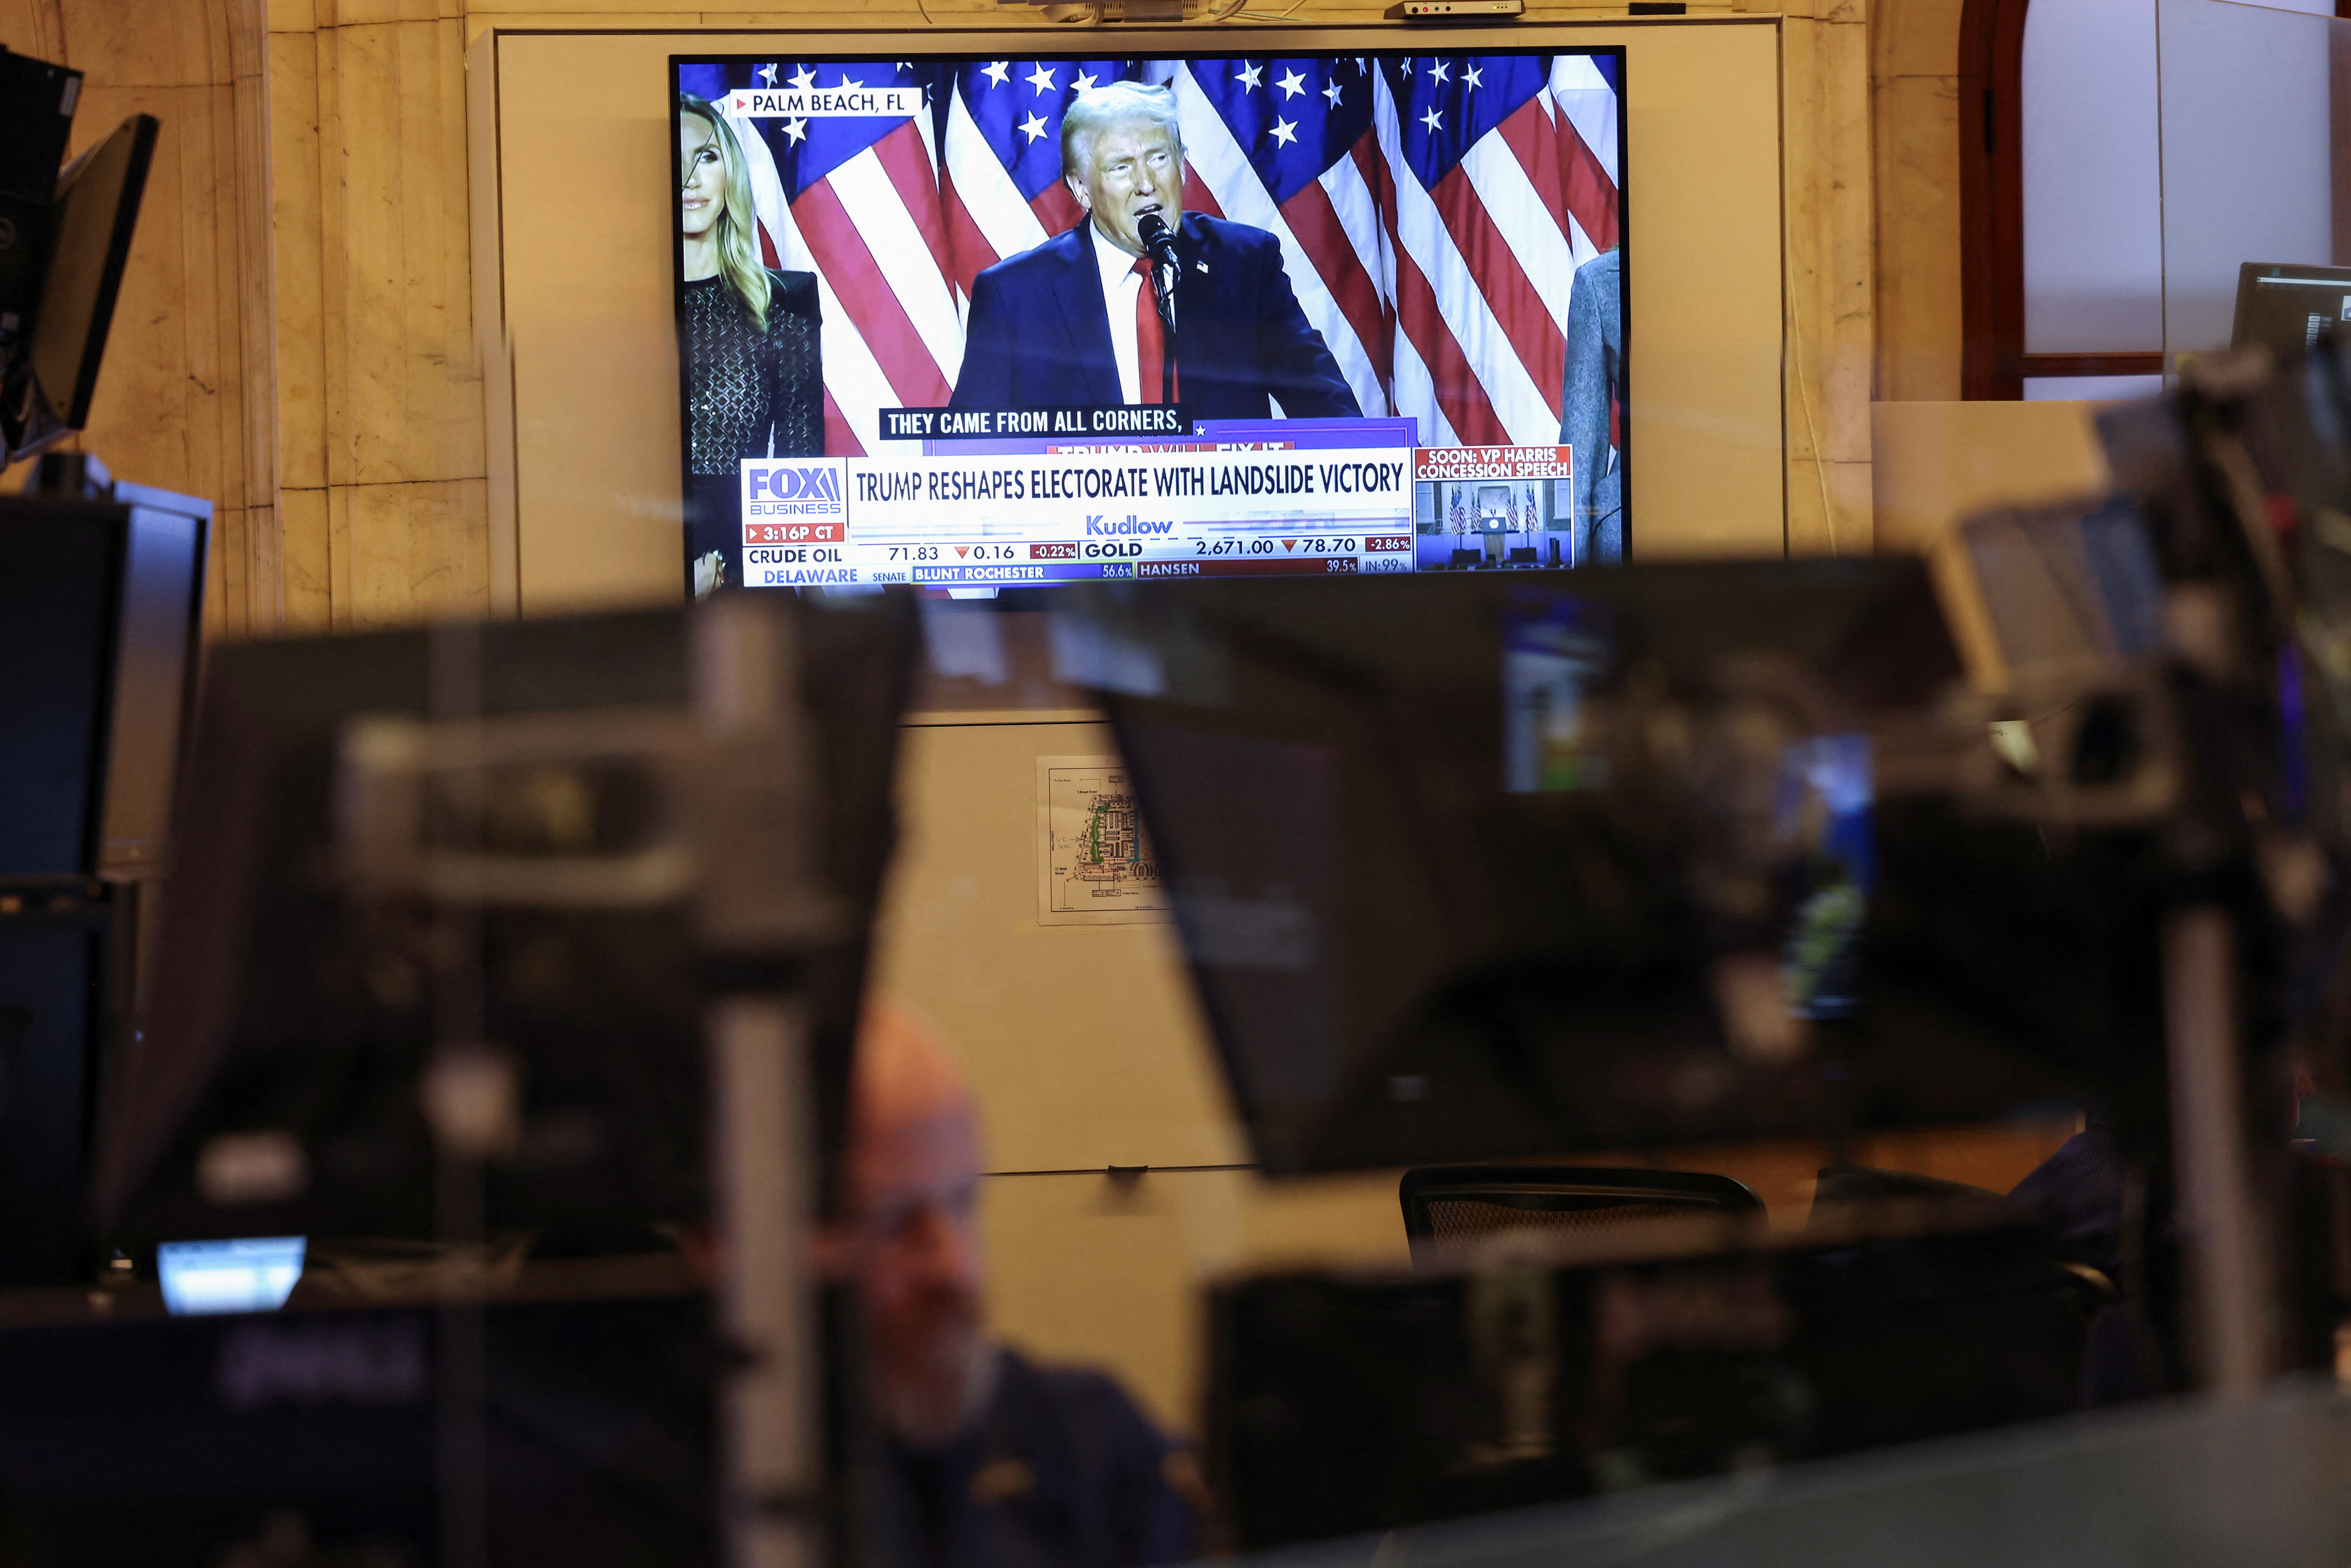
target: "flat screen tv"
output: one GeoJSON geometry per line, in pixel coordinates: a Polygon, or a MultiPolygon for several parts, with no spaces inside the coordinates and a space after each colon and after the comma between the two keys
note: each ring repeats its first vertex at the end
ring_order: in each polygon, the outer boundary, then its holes
{"type": "Polygon", "coordinates": [[[966,596],[1080,580],[1559,567],[1622,559],[1628,545],[1623,51],[1499,49],[1483,35],[1466,52],[1404,51],[1237,57],[672,57],[685,568],[691,588],[910,585],[966,596]]]}

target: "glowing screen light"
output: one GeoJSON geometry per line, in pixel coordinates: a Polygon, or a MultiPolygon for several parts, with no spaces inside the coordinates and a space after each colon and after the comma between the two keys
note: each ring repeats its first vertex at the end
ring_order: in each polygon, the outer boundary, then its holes
{"type": "Polygon", "coordinates": [[[282,1307],[303,1271],[306,1238],[284,1237],[162,1243],[158,1249],[158,1273],[167,1310],[176,1315],[270,1311],[282,1307]]]}

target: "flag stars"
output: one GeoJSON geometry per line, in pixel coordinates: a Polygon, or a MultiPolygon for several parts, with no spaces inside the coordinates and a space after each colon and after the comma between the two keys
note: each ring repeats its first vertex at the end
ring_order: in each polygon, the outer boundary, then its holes
{"type": "Polygon", "coordinates": [[[1047,125],[1042,117],[1032,112],[1028,118],[1021,121],[1018,129],[1029,139],[1031,145],[1043,138],[1047,131],[1047,125]]]}
{"type": "Polygon", "coordinates": [[[815,73],[812,68],[804,65],[798,73],[789,79],[792,89],[803,91],[811,89],[815,83],[815,73]]]}
{"type": "Polygon", "coordinates": [[[760,77],[768,87],[774,88],[779,67],[775,62],[759,66],[756,74],[760,77]]]}
{"type": "Polygon", "coordinates": [[[1098,79],[1092,72],[1084,72],[1076,77],[1071,85],[1071,92],[1076,93],[1084,93],[1098,85],[1098,79]]]}
{"type": "Polygon", "coordinates": [[[1261,87],[1263,66],[1259,62],[1249,62],[1237,74],[1234,79],[1242,85],[1245,90],[1253,90],[1261,87]]]}
{"type": "Polygon", "coordinates": [[[1278,118],[1271,129],[1270,133],[1277,145],[1287,146],[1295,145],[1297,139],[1297,129],[1294,122],[1278,118]]]}
{"type": "Polygon", "coordinates": [[[1433,108],[1420,118],[1420,122],[1426,126],[1430,131],[1434,132],[1441,129],[1441,112],[1433,108]]]}
{"type": "Polygon", "coordinates": [[[848,78],[844,72],[841,79],[836,85],[837,90],[846,90],[862,89],[863,85],[862,80],[848,78]]]}
{"type": "Polygon", "coordinates": [[[1035,70],[1026,78],[1039,95],[1053,90],[1055,84],[1055,74],[1041,61],[1037,64],[1035,70]]]}
{"type": "Polygon", "coordinates": [[[1449,64],[1442,59],[1431,62],[1428,74],[1432,81],[1441,84],[1449,81],[1449,64]]]}
{"type": "Polygon", "coordinates": [[[1334,109],[1340,107],[1343,96],[1342,88],[1334,77],[1326,86],[1322,94],[1334,109]]]}
{"type": "Polygon", "coordinates": [[[991,62],[984,68],[981,73],[992,86],[1002,86],[1006,84],[1008,74],[1008,61],[998,60],[991,62]]]}
{"type": "Polygon", "coordinates": [[[1288,99],[1301,96],[1304,90],[1303,78],[1300,72],[1293,68],[1279,78],[1276,84],[1288,99]]]}
{"type": "Polygon", "coordinates": [[[1481,68],[1473,65],[1465,68],[1463,80],[1465,93],[1482,86],[1481,68]]]}
{"type": "Polygon", "coordinates": [[[808,128],[807,120],[796,117],[786,120],[782,129],[786,136],[796,145],[804,141],[808,128]]]}

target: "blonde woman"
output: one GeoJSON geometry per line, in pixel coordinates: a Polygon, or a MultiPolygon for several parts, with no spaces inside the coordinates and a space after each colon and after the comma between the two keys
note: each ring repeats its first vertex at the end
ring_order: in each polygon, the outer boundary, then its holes
{"type": "Polygon", "coordinates": [[[824,439],[818,291],[814,273],[769,269],[761,264],[748,176],[740,143],[724,118],[706,100],[681,93],[677,101],[680,161],[681,284],[678,310],[684,402],[687,549],[695,595],[741,580],[738,463],[746,458],[823,455],[824,439]]]}

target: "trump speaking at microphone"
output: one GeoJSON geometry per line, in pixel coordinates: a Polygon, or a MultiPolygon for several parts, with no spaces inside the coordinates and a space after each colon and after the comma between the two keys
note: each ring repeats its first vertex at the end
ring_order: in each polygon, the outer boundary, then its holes
{"type": "Polygon", "coordinates": [[[1170,380],[1186,415],[1195,420],[1262,419],[1279,413],[1292,418],[1359,416],[1361,408],[1319,332],[1306,319],[1284,269],[1279,241],[1266,230],[1182,211],[1183,146],[1172,92],[1121,80],[1091,89],[1072,102],[1061,127],[1061,171],[1087,221],[1031,249],[981,271],[973,285],[963,361],[950,403],[957,409],[1159,402],[1170,380]],[[1171,290],[1175,373],[1163,380],[1170,335],[1154,297],[1164,285],[1144,235],[1154,216],[1171,232],[1176,270],[1171,290]]]}

